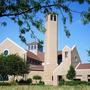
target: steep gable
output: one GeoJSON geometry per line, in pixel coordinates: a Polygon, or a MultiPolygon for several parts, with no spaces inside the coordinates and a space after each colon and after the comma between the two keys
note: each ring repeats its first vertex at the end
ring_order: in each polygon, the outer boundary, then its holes
{"type": "Polygon", "coordinates": [[[2,53],[6,50],[8,50],[9,54],[17,54],[22,57],[25,58],[26,50],[21,47],[13,41],[11,39],[7,38],[5,40],[0,43],[0,53],[2,53]]]}
{"type": "Polygon", "coordinates": [[[78,53],[76,46],[74,45],[71,50],[71,63],[75,68],[81,61],[81,60],[78,53]]]}

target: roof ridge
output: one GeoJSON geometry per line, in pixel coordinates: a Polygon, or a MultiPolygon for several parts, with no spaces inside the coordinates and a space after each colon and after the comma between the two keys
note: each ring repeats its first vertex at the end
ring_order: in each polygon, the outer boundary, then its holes
{"type": "Polygon", "coordinates": [[[19,48],[23,50],[25,52],[27,51],[15,42],[9,38],[7,36],[7,38],[3,40],[0,44],[0,45],[7,41],[7,40],[14,44],[15,45],[19,48]]]}

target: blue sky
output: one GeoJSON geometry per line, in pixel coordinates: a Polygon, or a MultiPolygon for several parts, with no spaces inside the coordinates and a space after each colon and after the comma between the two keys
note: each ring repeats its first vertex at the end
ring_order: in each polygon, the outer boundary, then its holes
{"type": "MultiPolygon", "coordinates": [[[[62,48],[66,45],[68,45],[69,47],[73,47],[71,46],[76,45],[79,54],[83,63],[87,63],[90,59],[90,57],[88,57],[87,52],[88,49],[90,49],[90,40],[89,42],[90,34],[90,24],[86,25],[83,25],[80,18],[79,14],[75,13],[74,14],[74,19],[72,24],[67,23],[69,24],[67,24],[68,28],[69,29],[71,33],[71,37],[68,39],[65,35],[65,33],[63,29],[63,25],[61,21],[61,15],[58,16],[58,50],[64,49],[62,48]]],[[[7,18],[1,18],[0,21],[5,20],[8,22],[6,27],[0,27],[0,42],[4,40],[4,39],[8,37],[24,48],[26,48],[26,45],[22,42],[20,41],[19,36],[19,28],[17,24],[13,23],[14,22],[7,18]]],[[[79,7],[78,4],[74,4],[71,6],[73,10],[79,10],[81,11],[86,9],[87,8],[87,4],[82,5],[84,6],[79,7]]],[[[38,38],[39,36],[39,38],[44,40],[44,34],[40,33],[36,30],[35,31],[35,32],[37,36],[38,38]]],[[[30,42],[34,40],[32,39],[31,39],[29,34],[29,32],[26,36],[28,42],[30,42]]]]}

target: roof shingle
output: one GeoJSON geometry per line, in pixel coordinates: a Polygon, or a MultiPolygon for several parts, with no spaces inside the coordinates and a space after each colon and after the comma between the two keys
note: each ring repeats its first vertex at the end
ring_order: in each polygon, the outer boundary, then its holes
{"type": "Polygon", "coordinates": [[[76,68],[79,69],[90,69],[90,64],[88,63],[86,64],[78,64],[80,65],[76,68]]]}

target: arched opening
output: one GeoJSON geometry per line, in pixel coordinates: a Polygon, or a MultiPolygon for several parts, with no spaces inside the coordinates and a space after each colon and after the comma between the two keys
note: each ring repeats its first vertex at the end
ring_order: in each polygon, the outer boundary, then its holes
{"type": "Polygon", "coordinates": [[[54,21],[56,21],[56,15],[54,15],[54,21]]]}
{"type": "Polygon", "coordinates": [[[51,20],[52,22],[53,20],[53,16],[52,14],[50,18],[51,20]]]}

